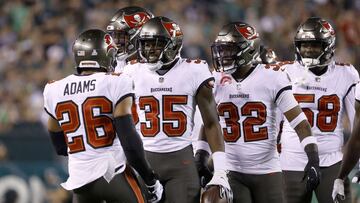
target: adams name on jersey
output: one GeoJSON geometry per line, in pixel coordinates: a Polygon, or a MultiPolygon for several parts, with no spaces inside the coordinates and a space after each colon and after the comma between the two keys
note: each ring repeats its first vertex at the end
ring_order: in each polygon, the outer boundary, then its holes
{"type": "Polygon", "coordinates": [[[46,112],[55,119],[58,120],[66,137],[68,148],[69,160],[68,164],[69,172],[69,179],[61,185],[68,190],[80,187],[102,176],[109,182],[116,173],[121,173],[125,168],[126,158],[115,132],[112,124],[113,114],[113,110],[116,104],[128,96],[133,95],[133,85],[132,81],[128,76],[124,75],[101,73],[95,73],[90,75],[71,75],[61,80],[50,83],[45,86],[44,93],[44,104],[46,112]]]}

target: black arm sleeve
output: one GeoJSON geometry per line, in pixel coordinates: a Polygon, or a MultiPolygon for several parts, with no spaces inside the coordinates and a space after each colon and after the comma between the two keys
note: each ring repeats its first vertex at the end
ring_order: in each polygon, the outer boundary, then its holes
{"type": "Polygon", "coordinates": [[[144,180],[147,185],[155,185],[155,176],[147,161],[146,162],[142,141],[139,135],[136,131],[133,121],[132,115],[126,115],[124,116],[117,117],[114,119],[114,123],[116,130],[117,134],[119,138],[128,162],[140,175],[144,180]]]}
{"type": "Polygon", "coordinates": [[[63,131],[57,132],[53,132],[49,131],[50,137],[53,145],[55,149],[57,154],[60,155],[64,156],[68,156],[67,149],[67,145],[65,140],[65,136],[63,131]]]}

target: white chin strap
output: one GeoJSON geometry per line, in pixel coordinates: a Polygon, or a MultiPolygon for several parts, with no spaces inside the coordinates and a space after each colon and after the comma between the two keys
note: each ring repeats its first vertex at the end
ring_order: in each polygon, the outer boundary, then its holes
{"type": "Polygon", "coordinates": [[[147,63],[149,70],[153,71],[157,71],[158,70],[163,66],[163,62],[161,62],[160,60],[155,63],[147,63]]]}
{"type": "Polygon", "coordinates": [[[235,72],[236,71],[235,64],[235,59],[234,61],[231,65],[227,66],[221,66],[222,69],[224,73],[229,74],[231,74],[235,72]]]}
{"type": "Polygon", "coordinates": [[[302,58],[301,60],[304,66],[311,68],[318,66],[319,66],[320,62],[320,61],[317,57],[316,59],[312,58],[302,58]]]}

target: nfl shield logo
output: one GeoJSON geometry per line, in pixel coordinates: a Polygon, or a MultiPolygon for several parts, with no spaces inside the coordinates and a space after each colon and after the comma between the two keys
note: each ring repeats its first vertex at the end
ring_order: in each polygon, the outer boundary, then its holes
{"type": "Polygon", "coordinates": [[[162,83],[164,82],[164,78],[163,77],[159,77],[159,82],[162,83]]]}
{"type": "Polygon", "coordinates": [[[237,90],[241,90],[241,83],[238,83],[236,86],[237,90]]]}

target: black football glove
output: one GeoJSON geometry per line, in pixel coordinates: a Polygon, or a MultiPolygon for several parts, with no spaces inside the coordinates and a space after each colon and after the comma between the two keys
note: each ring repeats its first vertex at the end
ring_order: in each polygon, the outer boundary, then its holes
{"type": "Polygon", "coordinates": [[[319,159],[317,151],[315,152],[307,152],[308,158],[308,162],[306,166],[305,165],[303,180],[302,178],[303,181],[306,180],[306,190],[309,192],[315,190],[320,183],[321,175],[319,163],[319,159]]]}
{"type": "Polygon", "coordinates": [[[209,181],[210,181],[213,175],[208,166],[209,154],[207,151],[203,150],[197,150],[196,154],[195,155],[195,162],[199,175],[201,188],[202,187],[204,188],[209,181]]]}

